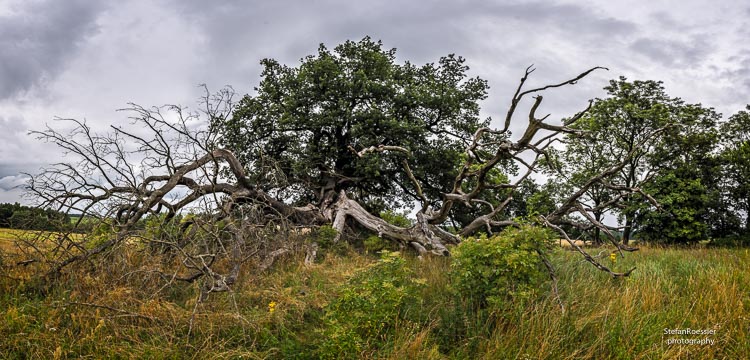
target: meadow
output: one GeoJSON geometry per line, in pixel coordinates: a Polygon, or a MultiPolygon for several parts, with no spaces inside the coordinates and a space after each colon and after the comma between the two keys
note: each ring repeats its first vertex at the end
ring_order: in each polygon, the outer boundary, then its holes
{"type": "Polygon", "coordinates": [[[58,278],[53,286],[45,286],[32,276],[42,264],[15,266],[11,243],[18,233],[3,230],[0,245],[3,271],[0,277],[0,359],[124,358],[273,359],[342,358],[443,359],[750,359],[750,252],[746,249],[644,247],[624,258],[608,258],[609,252],[590,250],[602,256],[602,262],[619,270],[637,267],[629,278],[613,278],[593,267],[574,252],[556,248],[551,258],[559,280],[559,293],[566,310],[561,309],[547,282],[520,305],[497,310],[473,308],[466,296],[455,290],[449,275],[451,258],[419,259],[407,253],[371,254],[345,246],[328,252],[316,264],[304,265],[304,254],[291,254],[263,273],[253,272],[251,263],[231,292],[212,294],[206,301],[197,302],[198,284],[167,282],[150,272],[153,259],[135,246],[84,264],[58,278]]]}

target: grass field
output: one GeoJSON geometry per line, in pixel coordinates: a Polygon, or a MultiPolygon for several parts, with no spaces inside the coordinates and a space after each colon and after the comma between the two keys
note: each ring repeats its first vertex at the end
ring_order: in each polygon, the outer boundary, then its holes
{"type": "Polygon", "coordinates": [[[28,231],[24,230],[10,229],[0,228],[0,250],[8,252],[13,252],[15,248],[15,242],[19,240],[28,239],[32,239],[40,233],[36,231],[28,231]]]}
{"type": "MultiPolygon", "coordinates": [[[[614,263],[605,256],[603,261],[619,270],[637,267],[631,278],[613,279],[592,267],[571,251],[556,250],[553,259],[559,278],[559,289],[567,311],[562,312],[547,288],[525,306],[490,318],[453,310],[461,306],[461,298],[450,291],[449,259],[433,258],[420,261],[406,255],[406,263],[420,284],[417,320],[397,323],[384,332],[376,350],[363,351],[353,358],[443,359],[750,359],[750,254],[747,249],[664,249],[647,247],[614,263]],[[679,334],[679,330],[690,328],[707,334],[679,334]]],[[[31,268],[7,268],[0,280],[0,358],[248,358],[253,359],[326,358],[321,345],[342,334],[327,314],[331,304],[347,290],[347,280],[376,263],[378,258],[349,250],[342,254],[329,253],[320,263],[304,267],[302,255],[287,257],[266,274],[245,273],[231,293],[214,294],[204,303],[196,304],[197,285],[167,284],[148,272],[152,265],[138,251],[123,252],[68,275],[43,296],[29,286],[31,268]]]]}

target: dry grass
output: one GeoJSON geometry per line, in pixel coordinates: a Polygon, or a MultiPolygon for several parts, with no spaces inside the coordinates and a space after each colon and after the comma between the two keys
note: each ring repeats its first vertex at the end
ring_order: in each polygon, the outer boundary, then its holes
{"type": "MultiPolygon", "coordinates": [[[[31,282],[33,267],[9,267],[0,278],[0,358],[281,358],[315,358],[326,307],[351,275],[376,259],[351,251],[343,255],[330,254],[314,266],[303,266],[303,254],[290,255],[265,273],[255,273],[250,263],[231,293],[214,294],[204,303],[196,304],[199,284],[169,284],[149,271],[159,259],[133,248],[124,248],[92,263],[80,264],[44,294],[37,291],[40,284],[31,282]]],[[[418,325],[412,323],[397,327],[389,344],[374,356],[395,359],[432,359],[455,358],[499,359],[505,358],[550,359],[671,359],[684,358],[731,359],[750,358],[750,293],[750,255],[747,250],[645,248],[611,265],[616,269],[638,268],[628,279],[612,279],[585,263],[573,252],[559,250],[554,258],[567,311],[563,314],[547,291],[527,308],[503,314],[489,322],[452,309],[462,306],[460,298],[451,293],[448,276],[449,259],[410,260],[409,264],[426,284],[421,294],[425,321],[418,325]],[[671,337],[663,334],[665,328],[715,329],[714,345],[668,345],[664,342],[671,337]],[[468,324],[468,328],[450,329],[457,323],[468,324]]],[[[19,235],[5,229],[0,234],[19,235]]]]}
{"type": "Polygon", "coordinates": [[[16,248],[15,243],[20,239],[29,239],[37,236],[38,232],[34,231],[29,231],[12,229],[8,229],[0,228],[0,250],[7,252],[13,252],[16,248]]]}

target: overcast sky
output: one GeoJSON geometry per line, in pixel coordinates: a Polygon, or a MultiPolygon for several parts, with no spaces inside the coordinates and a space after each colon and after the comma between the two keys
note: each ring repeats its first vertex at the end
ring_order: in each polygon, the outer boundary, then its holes
{"type": "Polygon", "coordinates": [[[596,65],[608,67],[610,71],[597,73],[573,87],[546,94],[544,111],[562,118],[582,108],[590,98],[603,97],[608,80],[623,75],[632,80],[663,80],[670,95],[711,106],[728,117],[750,102],[750,3],[741,0],[577,1],[339,1],[328,0],[290,1],[168,1],[0,0],[0,202],[22,201],[17,186],[23,182],[20,172],[36,172],[41,165],[62,159],[58,150],[39,144],[27,131],[41,128],[56,116],[84,119],[96,127],[126,123],[125,114],[114,112],[131,101],[143,105],[181,104],[195,107],[201,90],[196,85],[204,83],[214,90],[230,84],[240,93],[249,93],[259,80],[261,58],[274,58],[288,65],[298,64],[301,57],[314,53],[321,42],[331,48],[347,39],[358,40],[367,35],[397,50],[399,60],[423,65],[451,53],[465,57],[473,75],[489,80],[491,96],[482,104],[484,114],[499,120],[525,67],[534,63],[537,69],[531,81],[536,84],[563,80],[596,65]]]}

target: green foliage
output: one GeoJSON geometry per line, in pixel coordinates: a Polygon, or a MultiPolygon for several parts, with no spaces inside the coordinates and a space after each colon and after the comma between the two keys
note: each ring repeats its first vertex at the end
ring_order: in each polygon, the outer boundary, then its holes
{"type": "Polygon", "coordinates": [[[340,241],[336,242],[334,241],[338,233],[331,225],[324,225],[314,229],[310,235],[309,240],[318,244],[320,249],[319,256],[325,256],[325,254],[331,252],[337,254],[345,254],[348,244],[344,241],[340,241]]]}
{"type": "MultiPolygon", "coordinates": [[[[510,183],[509,175],[517,175],[517,166],[508,160],[500,162],[499,166],[488,171],[484,179],[486,187],[480,192],[478,197],[487,202],[482,204],[477,203],[473,204],[457,203],[452,207],[450,214],[450,219],[462,225],[468,224],[478,217],[487,213],[489,204],[495,207],[500,205],[510,194],[508,190],[498,190],[498,186],[510,183]]],[[[478,178],[472,177],[462,182],[462,189],[466,194],[478,186],[478,178]]],[[[478,171],[487,164],[474,163],[470,167],[471,171],[478,171]]],[[[465,152],[462,156],[462,162],[467,158],[465,152]]],[[[483,156],[490,157],[490,153],[487,153],[483,156]]]]}
{"type": "Polygon", "coordinates": [[[548,214],[556,209],[556,204],[554,200],[554,190],[553,186],[548,184],[544,186],[540,189],[530,194],[527,199],[526,208],[526,216],[531,217],[542,214],[548,214]]]}
{"type": "Polygon", "coordinates": [[[739,235],[750,236],[750,180],[750,133],[750,104],[745,111],[741,111],[730,117],[728,121],[720,126],[723,137],[724,148],[721,157],[723,161],[726,186],[723,190],[723,194],[726,201],[725,205],[736,212],[744,215],[745,223],[733,229],[734,235],[739,235]]]}
{"type": "Polygon", "coordinates": [[[397,64],[395,49],[385,50],[382,44],[367,37],[358,42],[348,41],[335,47],[332,51],[321,45],[317,54],[305,57],[297,67],[283,65],[272,59],[262,60],[262,79],[255,96],[247,95],[241,100],[232,117],[215,123],[221,133],[222,145],[233,151],[247,167],[250,177],[267,190],[280,196],[301,201],[320,200],[321,190],[332,191],[346,190],[364,204],[393,206],[395,202],[408,202],[416,198],[414,190],[398,185],[410,183],[403,170],[401,162],[408,157],[415,176],[421,180],[428,198],[437,198],[448,189],[457,171],[456,163],[465,146],[454,136],[468,137],[489,121],[480,121],[478,100],[485,99],[488,87],[486,81],[476,78],[468,78],[464,59],[450,54],[436,62],[417,67],[411,63],[397,64]],[[386,152],[360,157],[353,151],[380,145],[396,145],[406,148],[410,153],[386,152]]]}
{"type": "Polygon", "coordinates": [[[8,228],[28,230],[37,230],[58,231],[70,228],[70,217],[66,214],[51,209],[47,209],[24,206],[17,203],[12,204],[3,202],[0,206],[0,228],[8,228]]]}
{"type": "Polygon", "coordinates": [[[182,216],[179,214],[167,220],[168,215],[165,213],[155,215],[150,215],[145,219],[144,234],[144,238],[165,241],[175,241],[181,237],[181,226],[182,216]]]}
{"type": "Polygon", "coordinates": [[[108,241],[113,239],[114,236],[116,236],[116,231],[111,221],[102,221],[92,226],[86,236],[86,248],[92,249],[108,241]]]}
{"type": "Polygon", "coordinates": [[[600,221],[607,210],[616,213],[625,224],[623,239],[628,241],[634,231],[642,237],[652,239],[665,236],[664,241],[675,242],[692,241],[697,238],[707,236],[707,230],[723,220],[719,198],[720,172],[713,154],[718,141],[716,124],[720,116],[711,108],[706,108],[699,104],[688,104],[667,94],[662,83],[657,81],[628,81],[622,76],[619,80],[612,80],[606,89],[609,96],[604,99],[597,99],[590,110],[573,126],[586,131],[584,136],[569,136],[564,161],[566,184],[570,192],[613,164],[624,162],[624,167],[607,181],[617,186],[644,189],[657,200],[672,204],[670,213],[656,214],[659,210],[638,194],[628,194],[616,204],[610,202],[619,192],[599,183],[592,185],[582,199],[592,209],[606,203],[593,214],[600,221]],[[698,226],[700,222],[707,223],[708,227],[698,226]],[[669,180],[680,179],[677,184],[669,180]]]}
{"type": "Polygon", "coordinates": [[[520,305],[535,294],[547,275],[540,255],[549,252],[552,235],[547,229],[523,224],[522,228],[508,228],[496,235],[488,237],[484,234],[477,238],[468,238],[455,248],[451,265],[451,276],[456,292],[480,308],[489,308],[506,309],[515,302],[520,305]]]}
{"type": "Polygon", "coordinates": [[[545,203],[551,203],[554,207],[554,201],[549,196],[549,191],[538,184],[532,179],[525,179],[514,189],[512,198],[507,207],[509,216],[516,218],[526,218],[535,214],[544,213],[545,203]]]}
{"type": "Polygon", "coordinates": [[[741,235],[731,235],[718,238],[714,238],[709,241],[707,245],[710,247],[728,248],[743,247],[750,247],[750,237],[746,234],[741,235]]]}
{"type": "Polygon", "coordinates": [[[380,251],[384,249],[389,245],[389,241],[383,239],[376,235],[371,235],[364,239],[363,244],[366,251],[372,253],[380,251]]]}
{"type": "Polygon", "coordinates": [[[388,210],[380,212],[380,217],[387,222],[393,225],[400,227],[409,227],[412,225],[412,221],[407,218],[406,214],[398,213],[391,210],[388,210]]]}
{"type": "Polygon", "coordinates": [[[706,187],[701,183],[700,179],[691,179],[672,172],[656,178],[651,183],[647,184],[646,190],[654,196],[662,207],[662,211],[651,211],[643,212],[641,219],[639,238],[646,241],[660,243],[695,243],[708,237],[709,227],[705,219],[708,200],[706,187]]]}
{"type": "Polygon", "coordinates": [[[377,350],[392,340],[396,326],[405,323],[413,322],[417,318],[420,301],[418,297],[419,289],[424,286],[423,281],[418,280],[407,266],[406,260],[398,253],[384,251],[379,261],[354,275],[339,291],[339,297],[326,307],[324,339],[318,350],[320,357],[325,359],[358,358],[360,354],[377,350]]]}

